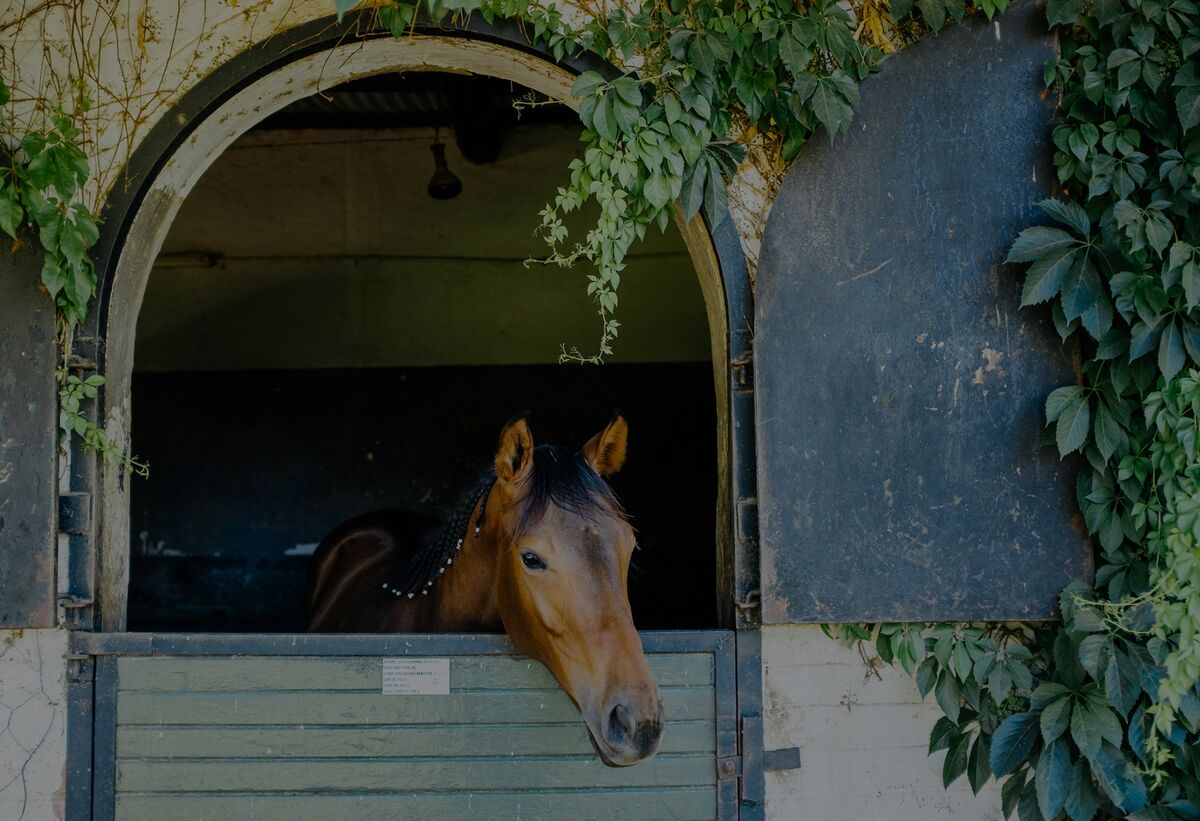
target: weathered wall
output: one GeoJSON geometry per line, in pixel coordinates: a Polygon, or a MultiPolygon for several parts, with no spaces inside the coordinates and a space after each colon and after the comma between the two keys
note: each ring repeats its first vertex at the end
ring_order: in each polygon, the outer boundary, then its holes
{"type": "Polygon", "coordinates": [[[62,630],[0,630],[0,818],[6,821],[59,819],[63,817],[64,804],[66,739],[66,697],[65,656],[67,649],[67,632],[62,630]]]}
{"type": "Polygon", "coordinates": [[[827,638],[816,626],[771,626],[763,629],[765,747],[771,749],[799,746],[802,760],[801,769],[766,774],[767,817],[781,821],[940,821],[1001,821],[999,787],[993,782],[978,796],[972,795],[964,777],[947,792],[941,783],[942,752],[926,757],[928,733],[941,712],[932,698],[923,703],[912,681],[903,672],[882,666],[875,675],[855,649],[847,649],[827,638]]]}

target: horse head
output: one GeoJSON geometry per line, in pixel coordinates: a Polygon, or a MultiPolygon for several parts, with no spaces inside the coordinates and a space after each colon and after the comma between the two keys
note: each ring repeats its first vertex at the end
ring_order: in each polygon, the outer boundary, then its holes
{"type": "Polygon", "coordinates": [[[658,747],[664,722],[660,693],[650,671],[632,618],[627,589],[628,570],[636,536],[605,478],[619,470],[625,458],[628,429],[627,421],[619,414],[578,452],[546,445],[536,447],[525,418],[514,419],[502,431],[494,463],[496,479],[487,503],[486,534],[497,547],[494,579],[496,603],[506,632],[523,653],[545,664],[580,709],[596,751],[609,766],[627,766],[654,755],[658,747]]]}

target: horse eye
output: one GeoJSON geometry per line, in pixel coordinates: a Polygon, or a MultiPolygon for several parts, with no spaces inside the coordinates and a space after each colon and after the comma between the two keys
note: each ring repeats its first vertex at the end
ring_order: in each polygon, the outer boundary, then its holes
{"type": "Polygon", "coordinates": [[[525,551],[520,554],[523,563],[527,568],[539,570],[547,568],[545,562],[536,554],[529,551],[525,551]]]}

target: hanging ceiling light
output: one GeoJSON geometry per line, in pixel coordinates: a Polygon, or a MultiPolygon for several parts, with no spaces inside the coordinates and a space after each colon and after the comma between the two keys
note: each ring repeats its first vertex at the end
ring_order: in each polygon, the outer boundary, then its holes
{"type": "Polygon", "coordinates": [[[435,171],[428,184],[427,189],[429,195],[434,199],[445,200],[455,198],[462,190],[462,182],[448,167],[445,154],[445,146],[438,138],[438,131],[435,130],[435,141],[430,147],[435,163],[435,171]]]}

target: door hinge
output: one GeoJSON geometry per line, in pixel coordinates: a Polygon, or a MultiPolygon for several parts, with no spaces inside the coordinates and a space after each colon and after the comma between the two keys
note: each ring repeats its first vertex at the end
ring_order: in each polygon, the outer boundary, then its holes
{"type": "Polygon", "coordinates": [[[89,533],[91,522],[91,494],[86,492],[68,492],[59,494],[59,532],[66,534],[83,535],[89,533]]]}
{"type": "Polygon", "coordinates": [[[761,620],[761,592],[760,587],[758,502],[756,497],[741,497],[736,500],[734,515],[735,536],[737,543],[734,559],[735,590],[734,599],[739,627],[748,628],[757,626],[761,620]]]}
{"type": "Polygon", "coordinates": [[[93,665],[91,664],[93,657],[90,655],[71,652],[64,657],[67,663],[67,675],[69,680],[76,683],[90,683],[93,679],[93,665]]]}
{"type": "Polygon", "coordinates": [[[753,350],[746,350],[732,359],[730,365],[732,376],[732,389],[736,392],[753,392],[753,350]]]}
{"type": "Polygon", "coordinates": [[[92,580],[93,576],[91,542],[93,525],[92,494],[85,492],[66,492],[59,495],[58,530],[67,536],[66,589],[58,599],[63,611],[64,625],[69,630],[90,630],[93,625],[94,598],[92,580]]]}

